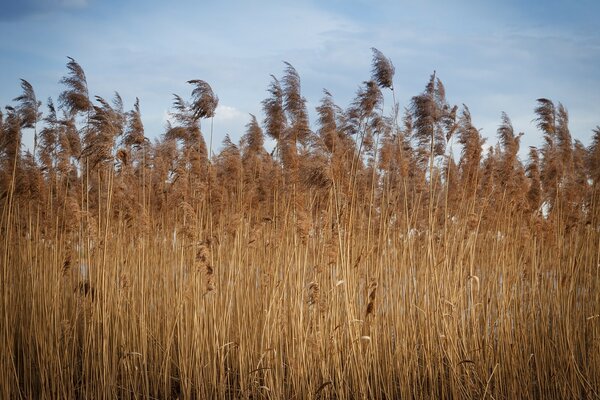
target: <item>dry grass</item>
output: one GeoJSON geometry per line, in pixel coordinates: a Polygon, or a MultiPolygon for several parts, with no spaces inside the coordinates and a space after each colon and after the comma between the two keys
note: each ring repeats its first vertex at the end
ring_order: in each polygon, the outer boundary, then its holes
{"type": "MultiPolygon", "coordinates": [[[[562,235],[536,235],[514,229],[513,216],[496,222],[499,234],[468,229],[465,224],[453,224],[438,232],[411,235],[383,222],[383,234],[367,248],[363,226],[335,232],[341,247],[335,259],[330,259],[323,244],[333,236],[325,221],[317,221],[307,236],[301,238],[291,218],[251,226],[247,218],[239,218],[229,230],[214,228],[212,241],[202,243],[159,230],[145,235],[119,221],[99,224],[100,240],[80,232],[42,239],[34,214],[26,227],[16,227],[4,239],[3,296],[2,397],[164,398],[180,396],[186,398],[397,398],[401,397],[524,398],[597,398],[600,381],[599,232],[585,228],[562,235]]],[[[209,233],[200,228],[199,237],[209,233]]]]}
{"type": "MultiPolygon", "coordinates": [[[[204,81],[199,98],[209,93],[206,108],[194,113],[178,95],[181,126],[170,127],[162,141],[154,145],[144,142],[139,107],[126,115],[108,103],[90,112],[84,73],[71,59],[68,67],[76,76],[65,83],[78,86],[77,96],[61,96],[66,106],[87,113],[88,136],[105,139],[115,158],[98,158],[96,164],[75,155],[76,146],[51,147],[48,130],[39,133],[44,170],[3,149],[0,371],[0,398],[250,398],[345,399],[368,398],[599,398],[600,388],[600,211],[592,161],[587,180],[578,179],[578,148],[563,131],[561,142],[547,144],[525,169],[517,159],[518,141],[507,116],[503,116],[503,144],[481,161],[481,140],[467,110],[457,123],[443,97],[443,85],[434,77],[416,104],[440,117],[434,126],[422,115],[419,135],[411,135],[410,114],[400,129],[396,112],[386,120],[378,110],[381,93],[372,80],[359,92],[346,121],[328,93],[319,109],[322,128],[316,135],[307,131],[297,72],[289,64],[280,92],[273,101],[265,101],[269,134],[279,142],[273,158],[262,148],[262,131],[254,118],[239,148],[229,140],[221,154],[209,160],[197,121],[200,115],[211,115],[217,99],[204,81]],[[456,130],[465,149],[461,161],[440,163],[434,158],[456,130]],[[97,116],[110,117],[110,128],[125,131],[122,150],[109,143],[117,137],[95,134],[108,123],[97,116]],[[355,141],[346,134],[346,127],[358,134],[355,141]],[[559,162],[549,157],[553,151],[562,155],[559,162]]],[[[386,89],[392,87],[393,65],[376,51],[374,73],[386,89]]],[[[53,133],[57,143],[74,135],[66,123],[53,133]]],[[[10,120],[3,122],[3,138],[14,134],[10,120]]],[[[553,130],[543,125],[550,140],[553,130]]]]}

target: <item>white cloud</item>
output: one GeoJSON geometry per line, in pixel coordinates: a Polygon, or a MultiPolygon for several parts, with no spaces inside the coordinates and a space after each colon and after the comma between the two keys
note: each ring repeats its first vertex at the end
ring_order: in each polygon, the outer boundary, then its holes
{"type": "Polygon", "coordinates": [[[219,104],[215,111],[215,118],[214,116],[215,121],[234,121],[239,120],[246,117],[246,114],[231,106],[223,105],[219,104]]]}
{"type": "MultiPolygon", "coordinates": [[[[250,117],[248,113],[243,112],[235,107],[222,104],[216,108],[213,124],[213,151],[220,146],[221,141],[225,138],[225,135],[229,135],[234,142],[237,142],[245,132],[245,126],[248,122],[250,117]]],[[[209,132],[210,126],[210,121],[203,121],[202,124],[203,131],[206,136],[209,132]]]]}

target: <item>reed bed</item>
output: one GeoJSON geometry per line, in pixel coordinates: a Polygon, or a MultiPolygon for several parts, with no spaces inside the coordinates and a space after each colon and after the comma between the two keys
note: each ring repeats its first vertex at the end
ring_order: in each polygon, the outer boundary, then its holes
{"type": "MultiPolygon", "coordinates": [[[[518,139],[506,115],[499,130],[500,145],[483,157],[481,136],[471,125],[467,108],[459,119],[455,108],[443,106],[443,87],[434,74],[425,92],[412,100],[412,121],[400,126],[396,110],[388,119],[369,99],[379,103],[378,87],[393,90],[393,65],[375,49],[373,78],[344,115],[355,133],[342,132],[332,112],[338,112],[327,92],[320,109],[319,132],[309,131],[303,101],[299,95],[299,76],[289,63],[282,84],[275,77],[265,103],[265,129],[276,144],[272,155],[264,151],[262,130],[254,116],[239,147],[227,138],[219,155],[210,158],[199,127],[199,118],[211,118],[219,101],[208,84],[195,79],[192,104],[177,95],[174,107],[178,126],[169,126],[162,140],[150,145],[144,138],[138,104],[126,114],[101,99],[90,109],[83,71],[71,58],[60,107],[72,113],[59,123],[55,113],[48,117],[33,156],[2,142],[2,228],[0,398],[255,399],[463,398],[467,399],[600,398],[600,219],[595,160],[600,138],[587,150],[564,133],[562,108],[540,99],[536,111],[540,127],[553,142],[532,153],[525,167],[518,159],[518,139]],[[451,151],[438,147],[456,134],[463,153],[455,163],[451,151]],[[382,132],[368,128],[375,119],[392,130],[382,132]],[[559,121],[550,128],[550,114],[559,121]],[[81,127],[70,131],[69,121],[81,127]]],[[[11,129],[36,127],[26,113],[12,110],[3,125],[2,138],[17,137],[11,129]]]]}
{"type": "MultiPolygon", "coordinates": [[[[427,231],[409,235],[397,228],[383,224],[381,238],[368,245],[362,225],[351,231],[316,226],[302,238],[292,220],[265,221],[253,227],[245,217],[235,220],[230,230],[214,229],[211,238],[200,241],[158,230],[144,235],[120,221],[99,224],[100,240],[81,232],[41,240],[37,221],[31,217],[27,226],[17,228],[5,241],[3,272],[2,398],[355,398],[597,398],[600,381],[599,233],[587,227],[560,235],[544,237],[514,229],[512,218],[495,222],[501,235],[469,229],[462,223],[447,226],[439,235],[427,231]]],[[[199,229],[198,237],[208,237],[208,231],[199,229]]]]}

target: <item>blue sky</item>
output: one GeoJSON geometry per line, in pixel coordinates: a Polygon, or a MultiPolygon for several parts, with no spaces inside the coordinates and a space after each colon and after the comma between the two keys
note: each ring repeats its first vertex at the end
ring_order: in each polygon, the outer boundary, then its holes
{"type": "Polygon", "coordinates": [[[66,72],[67,55],[75,58],[85,70],[91,94],[109,98],[118,90],[129,109],[139,96],[147,135],[154,138],[163,132],[174,92],[189,99],[191,89],[186,80],[203,79],[210,83],[221,100],[215,119],[213,147],[217,148],[226,133],[236,140],[243,134],[251,112],[262,120],[261,102],[266,96],[271,74],[281,76],[285,60],[293,64],[301,76],[303,92],[312,113],[326,87],[341,107],[348,105],[361,82],[370,78],[371,47],[376,47],[392,60],[396,68],[395,87],[401,107],[407,106],[411,97],[421,92],[434,69],[444,83],[449,103],[469,105],[475,124],[492,145],[502,110],[508,113],[516,130],[525,132],[521,154],[525,154],[528,145],[541,144],[541,138],[532,121],[536,98],[545,97],[564,104],[570,112],[572,135],[588,145],[595,126],[600,124],[600,33],[597,17],[600,11],[600,2],[593,0],[565,1],[377,1],[216,1],[40,0],[0,1],[0,105],[7,105],[20,93],[19,78],[26,78],[34,87],[39,99],[56,98],[62,89],[58,82],[66,72]]]}

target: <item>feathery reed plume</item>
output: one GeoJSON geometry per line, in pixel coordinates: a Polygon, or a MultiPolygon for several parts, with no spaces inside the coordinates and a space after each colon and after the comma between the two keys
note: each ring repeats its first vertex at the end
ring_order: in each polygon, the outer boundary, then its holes
{"type": "Polygon", "coordinates": [[[226,135],[222,145],[222,149],[217,158],[217,177],[224,187],[231,193],[235,191],[242,177],[242,160],[240,151],[237,145],[233,143],[229,135],[226,135]]]}
{"type": "Polygon", "coordinates": [[[192,104],[188,104],[181,96],[174,94],[173,110],[171,115],[179,125],[174,127],[169,124],[165,135],[165,140],[181,140],[183,144],[182,153],[178,159],[176,168],[178,177],[187,176],[186,181],[180,181],[180,189],[189,194],[203,191],[205,183],[210,182],[209,169],[208,150],[203,136],[200,130],[199,119],[203,117],[212,117],[218,101],[204,81],[195,80],[189,82],[197,86],[194,92],[192,104]]]}
{"type": "Polygon", "coordinates": [[[43,198],[44,179],[42,173],[37,164],[31,152],[27,151],[22,158],[22,164],[16,185],[17,193],[32,202],[36,201],[41,202],[43,198]]]}
{"type": "Polygon", "coordinates": [[[393,91],[393,80],[395,69],[390,59],[384,56],[382,52],[377,49],[373,47],[371,49],[373,53],[372,64],[372,79],[378,83],[381,88],[388,88],[393,91]]]}
{"type": "Polygon", "coordinates": [[[484,159],[482,164],[481,179],[479,187],[479,197],[488,201],[491,197],[492,193],[494,193],[496,188],[496,174],[498,159],[493,147],[489,145],[488,151],[484,159]]]}
{"type": "Polygon", "coordinates": [[[265,198],[265,190],[264,179],[271,179],[265,172],[270,157],[264,148],[264,137],[263,132],[254,115],[250,114],[251,118],[250,122],[246,126],[246,132],[242,137],[240,143],[242,158],[242,166],[244,177],[244,190],[247,194],[248,206],[257,206],[256,202],[265,198]]]}
{"type": "Polygon", "coordinates": [[[59,144],[58,142],[59,128],[59,122],[54,104],[50,97],[47,102],[48,112],[43,121],[47,124],[40,130],[40,146],[39,157],[43,171],[50,176],[53,176],[54,172],[55,162],[58,156],[57,152],[59,144]]]}
{"type": "Polygon", "coordinates": [[[568,112],[564,106],[559,102],[556,113],[556,143],[562,165],[563,173],[567,178],[571,178],[574,172],[573,169],[573,143],[568,124],[569,124],[569,117],[568,112]]]}
{"type": "Polygon", "coordinates": [[[37,100],[33,87],[28,81],[21,79],[21,86],[23,93],[12,100],[19,103],[15,110],[20,114],[21,120],[21,126],[24,128],[33,128],[37,122],[41,117],[39,110],[42,102],[37,100]]]}
{"type": "Polygon", "coordinates": [[[249,157],[252,153],[252,155],[256,155],[263,151],[264,151],[264,141],[263,132],[254,115],[250,113],[251,120],[246,126],[246,134],[242,138],[243,147],[244,151],[244,158],[249,157]]]}
{"type": "Polygon", "coordinates": [[[514,134],[514,130],[510,119],[506,113],[502,111],[501,118],[501,124],[497,131],[500,142],[505,152],[509,153],[514,154],[518,153],[518,149],[519,145],[518,138],[523,135],[520,133],[518,137],[514,134]]]}
{"type": "Polygon", "coordinates": [[[318,122],[320,127],[318,131],[318,135],[329,153],[333,153],[336,146],[338,134],[337,119],[337,115],[342,112],[340,108],[335,105],[331,93],[324,89],[324,95],[319,106],[317,106],[316,110],[318,114],[318,122]]]}
{"type": "Polygon", "coordinates": [[[19,113],[12,107],[6,107],[7,114],[3,124],[2,135],[0,138],[0,155],[4,160],[5,164],[2,170],[7,174],[11,174],[13,170],[13,165],[18,167],[21,152],[22,140],[21,118],[19,113]]]}
{"type": "Polygon", "coordinates": [[[284,109],[287,114],[289,123],[290,123],[288,136],[294,145],[298,142],[302,144],[306,144],[310,133],[308,118],[308,114],[306,108],[306,99],[301,94],[301,87],[299,74],[293,66],[288,62],[284,62],[286,66],[285,73],[282,81],[283,85],[283,101],[284,109]]]}
{"type": "Polygon", "coordinates": [[[82,149],[81,139],[77,127],[73,118],[67,117],[58,121],[60,125],[59,130],[59,137],[58,164],[57,166],[60,173],[65,176],[71,171],[75,169],[74,162],[80,158],[82,149]]]}
{"type": "Polygon", "coordinates": [[[560,192],[561,182],[563,177],[564,167],[558,146],[557,131],[557,113],[553,101],[543,98],[537,100],[538,104],[534,111],[537,116],[535,120],[539,129],[543,131],[544,144],[541,150],[542,157],[541,164],[541,177],[543,189],[543,202],[547,204],[549,212],[553,209],[560,196],[560,192]]]}
{"type": "Polygon", "coordinates": [[[200,271],[204,273],[205,281],[205,292],[208,293],[215,290],[214,274],[214,270],[211,264],[211,250],[210,248],[211,244],[211,240],[204,240],[198,247],[195,258],[196,271],[200,271]]]}
{"type": "Polygon", "coordinates": [[[326,189],[330,188],[333,182],[333,179],[329,165],[326,160],[322,157],[315,155],[311,159],[306,161],[303,167],[303,181],[307,187],[310,187],[318,189],[326,189]]]}
{"type": "Polygon", "coordinates": [[[37,122],[41,119],[42,114],[39,110],[42,102],[37,100],[33,87],[28,81],[21,79],[21,86],[23,93],[12,100],[19,103],[15,110],[20,114],[22,128],[34,128],[34,133],[33,156],[35,160],[38,141],[37,127],[36,129],[37,122]]]}
{"type": "Polygon", "coordinates": [[[534,111],[537,116],[536,121],[538,127],[544,134],[545,138],[547,142],[553,142],[554,138],[556,121],[556,111],[553,103],[551,100],[544,98],[537,99],[538,104],[534,111]]]}
{"type": "Polygon", "coordinates": [[[272,79],[268,89],[270,96],[262,102],[265,119],[264,121],[266,134],[278,143],[282,139],[287,126],[287,120],[284,108],[284,92],[279,81],[275,76],[271,75],[272,79]]]}
{"type": "Polygon", "coordinates": [[[463,105],[463,110],[458,122],[458,141],[462,147],[461,156],[459,163],[459,168],[461,172],[462,185],[467,191],[469,188],[476,189],[475,185],[479,171],[482,154],[482,148],[486,140],[481,137],[479,130],[472,125],[471,114],[467,106],[463,105]]]}
{"type": "Polygon", "coordinates": [[[174,99],[173,102],[173,107],[174,111],[172,111],[168,114],[172,117],[178,122],[184,125],[193,125],[193,116],[189,109],[191,108],[188,104],[180,95],[173,94],[174,99]]]}
{"type": "Polygon", "coordinates": [[[359,134],[363,128],[363,122],[373,116],[382,103],[383,97],[381,90],[375,81],[365,81],[358,91],[353,102],[348,110],[348,114],[351,124],[349,127],[351,129],[350,134],[359,134]]]}
{"type": "Polygon", "coordinates": [[[126,121],[124,112],[122,99],[118,93],[115,93],[112,105],[101,97],[96,96],[96,100],[100,105],[93,105],[93,112],[90,121],[92,127],[84,136],[84,148],[81,155],[89,159],[92,168],[99,164],[113,159],[113,151],[116,144],[116,139],[122,135],[126,121]]]}
{"type": "Polygon", "coordinates": [[[81,66],[72,58],[68,57],[69,61],[67,64],[69,74],[61,79],[60,83],[66,85],[66,90],[61,93],[58,99],[60,105],[68,114],[71,117],[80,112],[84,112],[90,110],[92,106],[89,96],[87,82],[85,74],[81,66]]]}
{"type": "Polygon", "coordinates": [[[126,116],[127,118],[127,126],[124,135],[123,139],[123,143],[127,146],[132,146],[139,147],[143,145],[147,140],[144,134],[144,128],[141,116],[139,99],[136,97],[133,110],[129,111],[126,116]]]}
{"type": "Polygon", "coordinates": [[[527,195],[530,209],[535,212],[539,210],[541,204],[542,194],[540,175],[540,169],[539,165],[540,163],[538,151],[534,146],[530,146],[529,159],[526,170],[527,177],[529,178],[529,187],[527,195]]]}
{"type": "Polygon", "coordinates": [[[499,182],[505,189],[509,191],[511,197],[517,198],[522,193],[522,184],[524,180],[524,171],[518,160],[518,155],[520,143],[520,139],[523,133],[515,134],[511,121],[507,114],[503,112],[501,118],[502,122],[497,131],[498,136],[501,148],[498,170],[499,182]]]}
{"type": "Polygon", "coordinates": [[[212,118],[218,105],[219,100],[208,83],[202,80],[189,80],[188,83],[193,85],[191,109],[193,118],[197,120],[201,118],[212,118]]]}
{"type": "Polygon", "coordinates": [[[450,108],[446,100],[444,86],[434,71],[423,93],[412,98],[411,103],[411,109],[413,116],[414,135],[419,149],[420,157],[420,163],[424,166],[429,159],[430,162],[430,169],[432,169],[434,158],[445,153],[447,139],[451,136],[453,132],[455,108],[450,108]]]}

